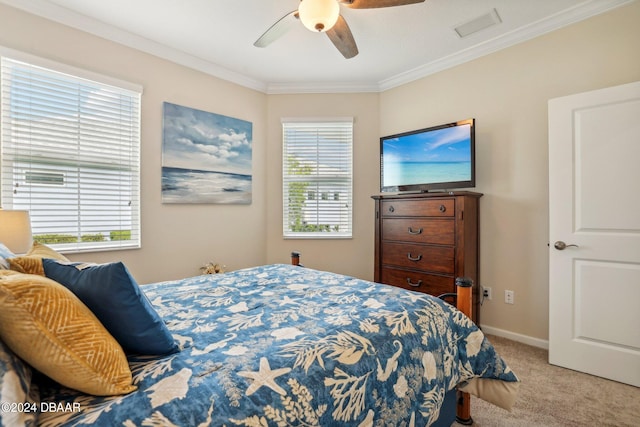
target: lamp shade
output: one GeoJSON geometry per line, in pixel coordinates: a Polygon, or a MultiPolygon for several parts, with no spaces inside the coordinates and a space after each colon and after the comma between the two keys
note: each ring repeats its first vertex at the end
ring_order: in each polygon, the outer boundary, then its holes
{"type": "Polygon", "coordinates": [[[310,30],[316,32],[324,32],[332,28],[336,23],[340,14],[340,8],[337,0],[302,0],[298,8],[299,17],[304,26],[310,30]]]}
{"type": "Polygon", "coordinates": [[[22,210],[0,210],[0,242],[4,244],[11,251],[16,254],[23,254],[28,252],[32,244],[32,236],[29,212],[22,210]]]}

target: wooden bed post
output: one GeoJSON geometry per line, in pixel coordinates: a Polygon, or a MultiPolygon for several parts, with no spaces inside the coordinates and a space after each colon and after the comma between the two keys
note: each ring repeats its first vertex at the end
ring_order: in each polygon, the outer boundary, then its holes
{"type": "MultiPolygon", "coordinates": [[[[457,294],[456,303],[457,308],[471,319],[473,307],[472,300],[473,286],[473,282],[471,279],[463,277],[458,277],[455,281],[457,294]]],[[[473,421],[471,416],[470,399],[469,393],[457,391],[457,397],[456,420],[459,423],[465,425],[472,425],[473,421]]]]}
{"type": "Polygon", "coordinates": [[[295,266],[298,266],[300,261],[300,252],[294,251],[292,252],[291,253],[291,264],[295,266]]]}

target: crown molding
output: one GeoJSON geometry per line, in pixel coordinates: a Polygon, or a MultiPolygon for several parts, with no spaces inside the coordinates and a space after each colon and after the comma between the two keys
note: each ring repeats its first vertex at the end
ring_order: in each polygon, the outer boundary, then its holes
{"type": "Polygon", "coordinates": [[[314,83],[271,83],[267,84],[267,94],[311,94],[334,93],[376,93],[380,91],[378,83],[358,82],[318,82],[314,83]]]}
{"type": "Polygon", "coordinates": [[[274,83],[264,82],[220,66],[214,63],[169,47],[42,0],[0,0],[1,3],[100,37],[199,71],[244,87],[268,94],[349,93],[382,92],[414,81],[506,48],[627,4],[637,0],[587,0],[574,7],[503,35],[470,47],[459,52],[376,82],[344,82],[274,83]]]}

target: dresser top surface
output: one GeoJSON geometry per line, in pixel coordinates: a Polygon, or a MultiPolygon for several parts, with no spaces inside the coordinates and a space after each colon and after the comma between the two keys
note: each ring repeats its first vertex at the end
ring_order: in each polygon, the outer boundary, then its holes
{"type": "Polygon", "coordinates": [[[478,198],[482,196],[482,193],[467,191],[443,191],[441,192],[417,192],[413,193],[409,192],[405,193],[399,193],[379,194],[371,196],[374,200],[401,199],[426,199],[438,197],[444,197],[463,196],[474,197],[478,198]]]}

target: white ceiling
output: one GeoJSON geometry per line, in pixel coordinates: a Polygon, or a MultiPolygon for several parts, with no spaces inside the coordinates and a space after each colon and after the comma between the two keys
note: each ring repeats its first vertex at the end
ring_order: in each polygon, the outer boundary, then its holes
{"type": "Polygon", "coordinates": [[[325,35],[311,32],[300,24],[266,48],[253,47],[253,42],[277,20],[297,8],[297,0],[1,0],[0,2],[141,50],[266,93],[335,92],[375,92],[391,88],[526,40],[630,2],[635,0],[427,0],[423,3],[389,8],[371,9],[350,9],[341,5],[341,13],[350,26],[360,52],[354,59],[344,59],[325,35]],[[495,9],[503,22],[463,38],[458,37],[455,27],[488,13],[495,9]]]}

